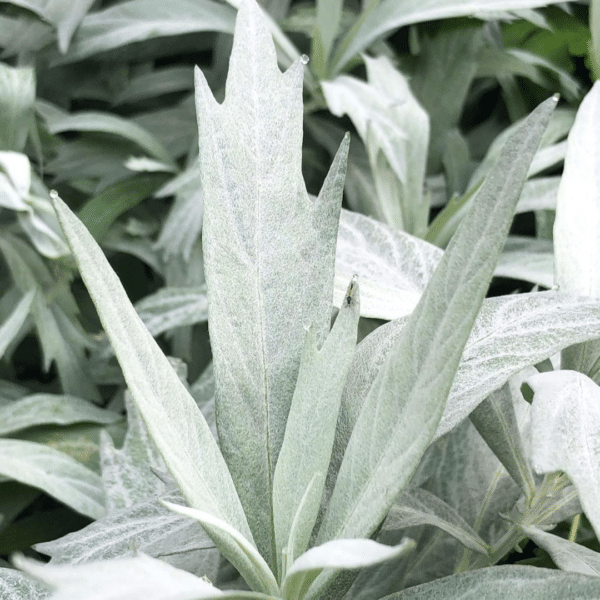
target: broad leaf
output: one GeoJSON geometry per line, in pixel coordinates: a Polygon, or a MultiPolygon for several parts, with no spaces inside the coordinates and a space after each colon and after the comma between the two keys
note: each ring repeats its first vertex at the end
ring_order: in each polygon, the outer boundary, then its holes
{"type": "Polygon", "coordinates": [[[18,555],[13,558],[15,565],[31,576],[55,590],[51,600],[106,600],[107,587],[110,586],[112,600],[129,600],[134,597],[150,600],[197,600],[221,597],[222,593],[205,580],[171,566],[161,561],[143,555],[132,558],[125,558],[79,565],[47,565],[18,555]]]}
{"type": "Polygon", "coordinates": [[[389,320],[410,314],[416,305],[443,253],[439,248],[409,234],[394,229],[369,217],[342,209],[336,252],[336,267],[333,304],[339,308],[342,304],[348,280],[355,272],[359,276],[361,293],[361,316],[389,320]]]}
{"type": "Polygon", "coordinates": [[[337,316],[334,326],[321,348],[317,347],[315,330],[311,327],[306,335],[298,377],[287,422],[285,435],[275,471],[273,485],[273,507],[278,564],[281,569],[282,551],[286,552],[287,559],[290,563],[306,550],[318,513],[333,444],[342,392],[354,353],[359,315],[359,286],[357,278],[353,278],[348,287],[344,302],[337,316]],[[295,525],[293,540],[291,533],[293,524],[295,525]]]}
{"type": "MultiPolygon", "coordinates": [[[[155,558],[160,558],[172,565],[200,575],[216,576],[215,556],[219,554],[213,543],[197,522],[185,516],[179,515],[166,508],[156,497],[133,505],[121,511],[111,513],[80,530],[69,534],[55,541],[35,545],[35,550],[51,557],[53,565],[74,564],[118,558],[130,557],[138,550],[155,558]]],[[[174,502],[179,502],[183,500],[178,492],[164,497],[174,502]]]]}
{"type": "Polygon", "coordinates": [[[525,124],[509,141],[496,166],[482,187],[469,217],[463,221],[423,294],[417,307],[410,317],[371,386],[354,427],[346,449],[329,506],[317,538],[319,542],[341,537],[369,536],[382,521],[397,495],[408,482],[421,457],[435,434],[464,348],[482,303],[496,262],[512,219],[514,208],[526,177],[528,165],[536,150],[548,119],[556,103],[556,98],[551,98],[534,111],[525,124]]]}
{"type": "MultiPolygon", "coordinates": [[[[600,123],[600,84],[594,84],[593,88],[585,97],[577,113],[573,127],[568,138],[568,149],[563,173],[558,191],[554,232],[555,260],[555,282],[561,290],[570,293],[600,297],[600,178],[598,174],[600,143],[593,133],[600,123]]],[[[564,350],[562,363],[563,368],[576,370],[587,374],[599,382],[596,363],[600,356],[600,342],[594,341],[564,350]]]]}
{"type": "Polygon", "coordinates": [[[566,571],[588,575],[600,576],[600,553],[593,551],[586,547],[574,543],[561,537],[543,531],[535,527],[528,527],[523,529],[524,533],[528,535],[536,544],[548,552],[557,566],[563,570],[566,571]]]}
{"type": "Polygon", "coordinates": [[[476,598],[483,600],[522,600],[526,598],[530,600],[562,600],[569,598],[593,599],[598,595],[598,579],[593,577],[534,567],[511,565],[502,565],[450,576],[385,597],[381,600],[429,600],[436,598],[447,600],[469,600],[476,598]]]}
{"type": "Polygon", "coordinates": [[[0,467],[0,474],[40,489],[84,515],[97,519],[105,514],[104,495],[100,478],[98,475],[64,453],[45,445],[16,439],[0,439],[0,453],[2,460],[0,467]]]}
{"type": "Polygon", "coordinates": [[[574,371],[554,371],[535,375],[526,381],[534,392],[531,416],[531,447],[533,468],[539,473],[549,473],[560,470],[566,473],[577,489],[583,509],[597,534],[600,535],[600,471],[598,467],[600,456],[600,387],[585,375],[574,371]]]}
{"type": "Polygon", "coordinates": [[[204,204],[203,243],[209,306],[209,326],[216,384],[216,411],[220,443],[261,553],[273,567],[272,477],[284,434],[286,421],[298,373],[305,326],[314,325],[319,345],[329,330],[337,228],[343,185],[348,139],[343,142],[317,201],[313,203],[307,195],[301,172],[302,105],[302,61],[297,61],[285,74],[279,71],[271,35],[258,5],[253,0],[242,3],[236,28],[224,103],[219,106],[200,71],[196,72],[196,97],[199,126],[200,164],[204,204]]]}

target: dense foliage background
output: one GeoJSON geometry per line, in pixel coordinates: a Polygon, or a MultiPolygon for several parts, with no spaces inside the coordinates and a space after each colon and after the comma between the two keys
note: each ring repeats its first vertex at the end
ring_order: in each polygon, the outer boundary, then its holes
{"type": "MultiPolygon", "coordinates": [[[[149,329],[176,366],[200,405],[211,400],[204,373],[211,360],[201,242],[203,209],[197,164],[197,130],[193,94],[193,65],[200,65],[218,99],[223,97],[236,12],[234,3],[200,0],[55,1],[15,0],[0,3],[0,394],[0,437],[49,446],[98,472],[101,431],[108,431],[119,448],[126,432],[123,379],[49,202],[48,190],[56,189],[102,246],[149,329]],[[26,400],[15,413],[15,400],[26,400]]],[[[460,2],[437,2],[438,13],[407,1],[404,14],[381,13],[385,2],[265,0],[261,3],[271,16],[282,69],[303,53],[311,58],[305,78],[303,169],[308,192],[316,195],[345,131],[353,131],[344,206],[445,247],[497,148],[493,141],[548,96],[560,91],[561,101],[532,170],[490,295],[553,286],[552,223],[567,134],[580,101],[600,72],[600,3],[565,2],[519,10],[493,9],[483,0],[476,15],[461,15],[460,2]],[[413,124],[387,112],[396,100],[385,81],[367,70],[372,57],[391,61],[407,78],[413,95],[430,118],[430,131],[411,131],[413,124]],[[407,130],[413,145],[398,152],[399,141],[385,136],[383,132],[407,130]],[[422,193],[431,198],[431,209],[423,216],[413,198],[422,193]],[[418,170],[425,170],[425,191],[420,190],[418,170]]],[[[81,528],[92,521],[95,512],[63,504],[52,483],[0,465],[0,555],[5,561],[15,550],[42,557],[30,547],[81,528]]],[[[530,541],[527,555],[512,554],[505,560],[551,566],[551,560],[530,541]]],[[[583,518],[577,542],[598,548],[593,533],[583,518]]],[[[362,317],[360,328],[362,337],[384,321],[362,317]]],[[[17,449],[27,464],[26,445],[17,449]]]]}

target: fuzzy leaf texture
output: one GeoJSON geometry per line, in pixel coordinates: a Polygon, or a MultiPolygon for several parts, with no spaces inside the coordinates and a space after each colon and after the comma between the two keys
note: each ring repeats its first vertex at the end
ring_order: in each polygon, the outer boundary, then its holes
{"type": "Polygon", "coordinates": [[[306,325],[314,325],[319,346],[329,329],[336,240],[349,139],[344,140],[320,194],[314,203],[309,199],[301,174],[303,63],[299,60],[283,74],[278,69],[274,45],[265,19],[254,1],[242,2],[238,15],[224,101],[223,105],[216,102],[202,73],[196,69],[196,103],[199,127],[200,164],[204,203],[203,245],[209,307],[209,325],[216,386],[216,414],[220,443],[259,549],[272,568],[275,564],[272,510],[273,473],[284,436],[286,422],[298,373],[306,325]]]}
{"type": "Polygon", "coordinates": [[[484,298],[513,216],[516,204],[527,175],[527,171],[557,100],[554,96],[538,107],[506,144],[497,163],[480,190],[472,209],[457,231],[421,298],[369,390],[349,440],[330,501],[317,538],[317,543],[341,537],[369,537],[386,516],[399,492],[406,486],[436,431],[464,348],[484,298]]]}

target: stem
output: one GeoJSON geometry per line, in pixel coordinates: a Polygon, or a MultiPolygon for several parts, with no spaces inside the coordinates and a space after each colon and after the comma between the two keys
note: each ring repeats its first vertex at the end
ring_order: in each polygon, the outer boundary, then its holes
{"type": "Polygon", "coordinates": [[[573,518],[568,538],[569,542],[575,543],[581,519],[581,514],[576,514],[573,518]]]}

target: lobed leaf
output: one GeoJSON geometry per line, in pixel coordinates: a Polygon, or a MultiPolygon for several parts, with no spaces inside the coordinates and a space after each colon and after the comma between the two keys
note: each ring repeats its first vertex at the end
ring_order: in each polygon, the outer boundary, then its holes
{"type": "Polygon", "coordinates": [[[302,61],[298,61],[282,75],[277,66],[275,49],[266,20],[254,0],[242,2],[236,26],[224,104],[217,104],[201,72],[196,70],[196,100],[199,128],[201,183],[204,195],[203,248],[209,307],[209,323],[216,387],[216,412],[220,443],[260,551],[273,569],[275,564],[272,513],[273,474],[285,432],[285,425],[298,373],[305,326],[314,325],[319,345],[329,331],[336,237],[349,139],[345,138],[315,203],[307,195],[301,171],[302,106],[302,61]]]}

